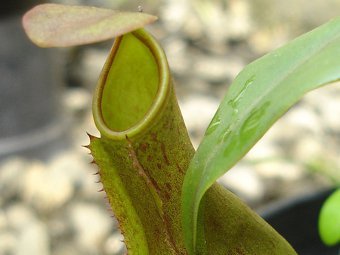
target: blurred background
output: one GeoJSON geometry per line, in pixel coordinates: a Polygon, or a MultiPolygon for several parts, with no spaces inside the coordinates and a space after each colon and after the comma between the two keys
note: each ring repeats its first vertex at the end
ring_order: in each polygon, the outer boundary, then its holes
{"type": "MultiPolygon", "coordinates": [[[[90,143],[86,133],[98,135],[91,116],[91,98],[98,76],[113,41],[73,48],[61,49],[39,49],[27,40],[22,30],[20,18],[24,11],[35,4],[43,1],[17,1],[2,4],[0,11],[0,189],[0,255],[66,255],[125,254],[125,247],[115,221],[107,210],[102,193],[97,192],[102,184],[97,184],[96,167],[89,164],[91,157],[88,150],[80,146],[90,143]]],[[[340,0],[286,0],[164,0],[160,1],[100,0],[81,0],[65,1],[61,0],[54,3],[91,5],[129,11],[137,11],[140,4],[146,12],[159,16],[159,20],[147,28],[160,42],[166,52],[175,81],[177,95],[193,144],[197,147],[216,109],[232,81],[244,66],[257,58],[338,15],[340,8],[340,0]]],[[[340,83],[310,93],[306,96],[272,127],[262,140],[252,149],[240,163],[218,181],[241,197],[249,205],[258,211],[274,201],[287,199],[299,195],[326,189],[340,181],[340,83]]]]}

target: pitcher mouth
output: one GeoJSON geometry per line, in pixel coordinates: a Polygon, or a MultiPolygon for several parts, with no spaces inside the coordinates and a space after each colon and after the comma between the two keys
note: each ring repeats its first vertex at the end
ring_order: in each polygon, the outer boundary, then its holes
{"type": "Polygon", "coordinates": [[[131,138],[146,130],[159,114],[167,100],[170,89],[169,67],[163,50],[152,36],[142,29],[140,29],[116,38],[115,41],[101,73],[94,95],[92,108],[95,123],[102,136],[116,140],[124,140],[127,136],[131,138]]]}

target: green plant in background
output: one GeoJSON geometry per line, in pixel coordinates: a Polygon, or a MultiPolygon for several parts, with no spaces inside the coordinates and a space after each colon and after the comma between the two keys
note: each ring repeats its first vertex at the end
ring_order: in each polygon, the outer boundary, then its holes
{"type": "MultiPolygon", "coordinates": [[[[117,36],[102,72],[93,98],[93,114],[96,125],[101,134],[100,138],[90,136],[90,149],[96,163],[100,169],[98,173],[109,201],[124,235],[129,254],[296,254],[292,247],[272,228],[231,193],[220,186],[215,181],[245,155],[279,117],[283,114],[306,93],[311,90],[340,79],[340,18],[335,19],[248,65],[237,77],[229,89],[207,130],[196,153],[192,147],[177,103],[165,54],[155,39],[141,27],[154,21],[156,17],[143,13],[123,13],[98,8],[47,4],[36,7],[24,15],[24,27],[31,40],[43,47],[63,47],[99,41],[117,36]]],[[[324,241],[331,245],[340,242],[340,228],[330,225],[329,214],[339,223],[339,209],[339,190],[325,204],[320,217],[320,230],[324,241]]]]}
{"type": "Polygon", "coordinates": [[[327,245],[331,246],[340,243],[340,231],[339,233],[340,225],[340,219],[339,215],[340,209],[340,188],[331,195],[329,197],[325,202],[321,210],[319,218],[319,230],[322,241],[327,245]]]}
{"type": "MultiPolygon", "coordinates": [[[[318,225],[320,237],[324,244],[331,246],[335,245],[340,243],[340,216],[340,188],[333,192],[329,197],[324,203],[320,212],[319,217],[318,225]]],[[[309,169],[318,173],[320,173],[327,177],[335,186],[340,187],[340,176],[339,170],[333,165],[323,161],[319,159],[315,159],[313,163],[309,165],[309,169]]]]}

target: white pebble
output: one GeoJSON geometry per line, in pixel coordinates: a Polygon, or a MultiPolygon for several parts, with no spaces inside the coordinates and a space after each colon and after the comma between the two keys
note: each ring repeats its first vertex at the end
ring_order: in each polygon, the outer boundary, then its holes
{"type": "Polygon", "coordinates": [[[18,241],[16,247],[15,255],[26,255],[31,254],[48,255],[50,254],[49,245],[50,247],[50,242],[47,229],[43,223],[35,221],[33,221],[28,224],[26,228],[19,232],[17,237],[18,241]]]}
{"type": "Polygon", "coordinates": [[[15,233],[7,232],[0,232],[0,254],[13,254],[14,251],[17,244],[17,239],[14,234],[15,233]]]}
{"type": "Polygon", "coordinates": [[[265,189],[262,181],[256,173],[253,168],[243,165],[237,165],[224,175],[218,179],[218,182],[229,189],[237,194],[248,202],[252,203],[256,203],[260,201],[264,196],[265,189]]]}
{"type": "Polygon", "coordinates": [[[7,208],[5,212],[7,220],[8,226],[10,228],[20,232],[23,228],[24,230],[28,224],[33,221],[36,221],[36,217],[32,209],[21,203],[15,203],[17,204],[13,204],[7,208]]]}
{"type": "Polygon", "coordinates": [[[83,203],[79,203],[74,205],[70,210],[69,214],[71,222],[75,231],[75,237],[78,244],[82,247],[84,247],[94,252],[97,251],[103,245],[104,241],[112,230],[114,229],[114,223],[115,221],[111,218],[109,213],[95,205],[83,203]]]}
{"type": "Polygon", "coordinates": [[[107,240],[105,244],[104,249],[106,254],[115,255],[125,254],[126,248],[124,241],[124,236],[121,234],[117,232],[117,233],[112,234],[107,240]]]}
{"type": "Polygon", "coordinates": [[[46,166],[39,162],[35,162],[30,168],[24,176],[22,191],[21,192],[21,196],[24,201],[35,208],[40,212],[50,212],[63,206],[66,202],[70,200],[73,194],[74,190],[71,180],[67,176],[66,170],[57,168],[47,169],[46,166]]]}
{"type": "Polygon", "coordinates": [[[278,179],[283,180],[288,182],[293,181],[295,181],[303,178],[305,173],[303,169],[298,163],[285,161],[286,160],[269,160],[255,165],[256,172],[258,173],[265,178],[270,179],[278,179]]]}

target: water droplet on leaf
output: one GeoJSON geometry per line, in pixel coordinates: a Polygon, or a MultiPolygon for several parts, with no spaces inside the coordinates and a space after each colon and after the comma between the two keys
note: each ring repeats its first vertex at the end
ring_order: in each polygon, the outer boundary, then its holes
{"type": "Polygon", "coordinates": [[[238,111],[237,106],[239,103],[239,102],[243,97],[245,92],[248,88],[254,81],[255,77],[255,75],[253,75],[246,81],[243,87],[234,99],[230,100],[228,103],[233,109],[236,114],[238,111]]]}
{"type": "Polygon", "coordinates": [[[220,119],[216,119],[218,120],[213,120],[210,124],[208,128],[205,133],[205,136],[207,136],[211,134],[217,129],[220,124],[221,120],[220,122],[220,119]]]}

